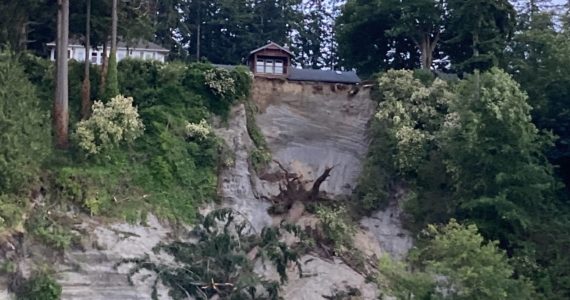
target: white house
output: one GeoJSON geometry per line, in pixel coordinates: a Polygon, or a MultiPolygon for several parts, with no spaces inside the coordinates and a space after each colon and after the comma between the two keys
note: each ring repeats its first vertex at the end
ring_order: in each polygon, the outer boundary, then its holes
{"type": "MultiPolygon", "coordinates": [[[[149,41],[141,40],[127,44],[121,41],[117,41],[117,62],[127,57],[147,60],[156,60],[162,62],[164,62],[169,50],[149,41]]],[[[77,60],[78,61],[84,61],[85,57],[85,46],[80,43],[79,41],[70,39],[68,47],[68,58],[77,60]]],[[[92,64],[96,64],[98,65],[102,64],[103,52],[102,47],[92,48],[89,55],[92,64]]],[[[47,44],[51,49],[50,59],[55,62],[55,41],[47,44]]],[[[108,53],[110,50],[108,47],[108,53]]]]}

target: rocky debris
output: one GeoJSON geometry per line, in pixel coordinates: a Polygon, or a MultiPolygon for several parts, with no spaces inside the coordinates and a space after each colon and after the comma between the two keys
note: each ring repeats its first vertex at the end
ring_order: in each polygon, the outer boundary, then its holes
{"type": "Polygon", "coordinates": [[[413,240],[409,232],[403,229],[400,217],[401,213],[401,209],[397,201],[393,201],[385,210],[381,210],[373,213],[371,217],[364,218],[359,222],[362,228],[371,240],[367,243],[372,243],[376,241],[381,249],[390,254],[393,259],[401,259],[405,257],[409,250],[413,245],[413,240]]]}
{"type": "Polygon", "coordinates": [[[346,265],[338,258],[327,260],[311,255],[306,255],[301,258],[301,262],[303,270],[303,277],[291,275],[287,284],[283,288],[283,298],[288,299],[305,300],[324,299],[327,297],[332,296],[339,291],[343,291],[350,287],[359,290],[361,295],[356,299],[378,299],[379,293],[374,283],[367,283],[364,277],[346,265]]]}
{"type": "MultiPolygon", "coordinates": [[[[158,243],[172,241],[172,229],[158,221],[155,216],[149,215],[147,219],[147,226],[122,223],[103,225],[90,220],[82,224],[83,229],[89,228],[92,234],[83,245],[84,249],[73,249],[65,251],[62,264],[57,265],[55,277],[62,286],[62,300],[70,299],[77,300],[85,299],[94,300],[130,300],[151,299],[151,292],[155,274],[140,272],[133,277],[133,286],[128,281],[128,273],[132,264],[125,264],[115,268],[116,264],[125,259],[141,257],[147,255],[154,259],[159,259],[163,261],[172,261],[169,257],[163,254],[155,254],[151,251],[158,243]]],[[[169,299],[166,287],[158,284],[159,299],[169,299]]]]}

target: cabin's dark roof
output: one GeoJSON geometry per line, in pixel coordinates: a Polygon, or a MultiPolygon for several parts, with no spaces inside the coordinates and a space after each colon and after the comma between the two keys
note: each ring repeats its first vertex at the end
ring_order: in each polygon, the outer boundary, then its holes
{"type": "Polygon", "coordinates": [[[232,70],[236,68],[238,66],[236,65],[220,64],[212,64],[214,67],[223,69],[232,70]]]}
{"type": "Polygon", "coordinates": [[[251,51],[249,55],[251,55],[267,48],[274,47],[279,49],[287,53],[292,56],[294,56],[292,52],[288,49],[274,42],[272,42],[270,41],[269,43],[263,46],[251,51]]]}
{"type": "Polygon", "coordinates": [[[354,84],[362,82],[355,72],[351,71],[341,71],[327,70],[305,69],[299,69],[290,67],[288,71],[288,80],[297,81],[311,81],[322,82],[343,83],[354,84]]]}
{"type": "MultiPolygon", "coordinates": [[[[153,50],[159,52],[169,52],[169,50],[164,48],[157,44],[152,42],[141,39],[140,40],[125,42],[119,39],[117,42],[117,48],[141,49],[153,50]]],[[[82,38],[70,38],[69,43],[70,46],[84,45],[82,38]]],[[[47,43],[47,46],[55,46],[55,41],[53,42],[47,43]]],[[[110,41],[109,44],[110,46],[110,41]]]]}

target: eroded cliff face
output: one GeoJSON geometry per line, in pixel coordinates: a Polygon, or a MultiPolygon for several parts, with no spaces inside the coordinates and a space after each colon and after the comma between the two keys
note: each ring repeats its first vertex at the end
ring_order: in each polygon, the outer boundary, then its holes
{"type": "MultiPolygon", "coordinates": [[[[325,192],[329,198],[342,198],[350,195],[355,186],[362,167],[362,161],[368,147],[366,132],[368,122],[374,114],[376,105],[370,99],[369,90],[362,90],[355,94],[350,93],[351,86],[340,84],[301,82],[292,82],[272,79],[256,78],[253,85],[252,99],[261,112],[256,117],[257,124],[268,142],[273,157],[293,172],[308,180],[315,179],[328,167],[335,167],[330,177],[321,187],[321,191],[325,192]]],[[[275,186],[261,181],[257,188],[264,194],[276,194],[275,186]]],[[[276,165],[272,165],[269,171],[277,171],[276,165]]]]}

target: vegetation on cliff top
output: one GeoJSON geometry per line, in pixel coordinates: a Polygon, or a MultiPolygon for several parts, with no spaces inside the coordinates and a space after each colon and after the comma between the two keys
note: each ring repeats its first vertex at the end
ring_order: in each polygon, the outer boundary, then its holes
{"type": "MultiPolygon", "coordinates": [[[[124,60],[119,63],[119,81],[122,94],[133,97],[128,99],[122,97],[95,103],[92,118],[79,122],[81,64],[70,63],[71,76],[70,96],[72,100],[71,128],[76,137],[68,153],[55,152],[52,156],[49,135],[49,98],[44,96],[52,93],[52,64],[26,55],[17,59],[3,53],[0,68],[9,85],[2,85],[2,109],[3,139],[0,148],[5,153],[3,163],[15,165],[2,167],[1,185],[3,226],[15,225],[21,215],[33,205],[50,205],[53,212],[65,212],[71,205],[94,215],[124,218],[131,221],[144,220],[145,213],[150,211],[172,220],[193,221],[197,204],[216,199],[217,169],[223,158],[222,143],[210,133],[202,139],[187,134],[187,125],[209,119],[216,114],[226,118],[232,103],[247,99],[251,78],[246,69],[220,70],[206,64],[161,63],[124,60]],[[212,87],[217,77],[208,79],[206,74],[223,73],[221,87],[231,78],[231,88],[221,94],[212,87]],[[42,197],[37,204],[26,199],[30,189],[42,197]],[[60,208],[54,211],[53,204],[60,208]]],[[[97,99],[97,90],[92,90],[92,96],[97,99]]],[[[50,222],[45,228],[56,228],[50,222]]]]}

